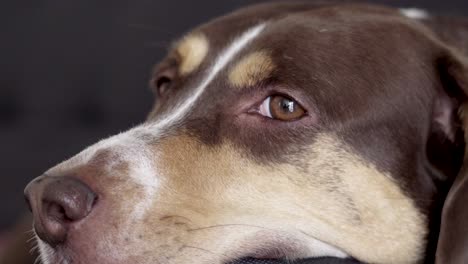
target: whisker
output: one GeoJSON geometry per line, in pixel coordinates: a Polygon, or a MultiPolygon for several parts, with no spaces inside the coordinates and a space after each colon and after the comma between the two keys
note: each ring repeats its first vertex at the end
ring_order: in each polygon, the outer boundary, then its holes
{"type": "Polygon", "coordinates": [[[36,237],[34,233],[32,236],[32,237],[27,240],[26,239],[26,243],[30,243],[35,241],[36,237]]]}
{"type": "Polygon", "coordinates": [[[168,215],[164,216],[158,219],[161,221],[169,220],[170,219],[179,218],[186,221],[186,222],[190,223],[190,219],[186,217],[177,215],[168,215]]]}
{"type": "Polygon", "coordinates": [[[33,233],[31,238],[29,238],[26,242],[26,244],[31,244],[31,247],[29,251],[29,254],[33,255],[35,253],[40,253],[39,250],[39,244],[38,239],[34,231],[34,229],[32,233],[33,233]]]}
{"type": "Polygon", "coordinates": [[[35,234],[35,233],[34,229],[30,229],[30,230],[24,232],[23,234],[35,234]]]}
{"type": "Polygon", "coordinates": [[[219,225],[215,225],[203,227],[195,228],[186,230],[190,232],[195,231],[197,231],[209,229],[220,228],[226,227],[239,226],[256,228],[263,229],[272,230],[272,229],[260,226],[245,224],[223,224],[219,225]]]}
{"type": "Polygon", "coordinates": [[[36,252],[38,253],[39,244],[37,243],[34,245],[33,245],[29,251],[30,254],[34,254],[36,252]]]}
{"type": "Polygon", "coordinates": [[[33,264],[41,264],[42,262],[41,257],[42,256],[38,255],[35,260],[33,264]]]}
{"type": "Polygon", "coordinates": [[[199,247],[189,245],[185,245],[181,248],[183,249],[187,248],[190,249],[195,249],[203,252],[208,253],[215,256],[219,256],[228,257],[228,256],[222,253],[217,253],[207,249],[199,247]]]}
{"type": "Polygon", "coordinates": [[[217,254],[209,250],[202,248],[193,246],[185,245],[181,248],[183,249],[187,248],[191,249],[195,249],[205,252],[215,255],[217,255],[217,254]]]}

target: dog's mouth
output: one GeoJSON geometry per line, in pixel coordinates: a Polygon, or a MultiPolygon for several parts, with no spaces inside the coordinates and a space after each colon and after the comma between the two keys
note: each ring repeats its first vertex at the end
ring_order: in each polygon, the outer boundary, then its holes
{"type": "Polygon", "coordinates": [[[261,258],[253,258],[247,257],[249,258],[243,258],[227,263],[230,264],[359,264],[362,263],[354,259],[348,258],[344,259],[335,257],[322,257],[303,259],[296,260],[292,261],[285,258],[269,258],[265,259],[261,258]]]}
{"type": "Polygon", "coordinates": [[[246,257],[240,258],[225,264],[357,264],[362,263],[352,258],[345,258],[341,257],[327,256],[308,258],[299,258],[292,260],[286,252],[286,250],[282,250],[278,248],[272,249],[259,251],[246,257]]]}
{"type": "Polygon", "coordinates": [[[250,238],[247,243],[249,249],[240,257],[224,264],[354,264],[363,263],[356,260],[346,253],[334,246],[312,237],[308,235],[301,239],[296,236],[287,233],[277,232],[270,233],[261,230],[257,235],[250,238]],[[252,245],[250,241],[255,241],[256,243],[252,245]]]}

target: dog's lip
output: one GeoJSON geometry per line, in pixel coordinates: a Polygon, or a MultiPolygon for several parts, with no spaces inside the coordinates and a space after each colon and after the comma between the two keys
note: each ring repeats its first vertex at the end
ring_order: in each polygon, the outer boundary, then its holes
{"type": "Polygon", "coordinates": [[[245,255],[244,258],[265,259],[278,259],[285,258],[290,255],[294,255],[298,254],[297,250],[285,245],[281,243],[277,243],[274,245],[269,245],[254,249],[253,251],[245,255]]]}
{"type": "Polygon", "coordinates": [[[279,263],[284,260],[307,259],[325,257],[339,258],[340,259],[350,258],[351,256],[335,246],[329,244],[314,237],[308,236],[301,232],[293,232],[273,230],[262,230],[242,241],[241,246],[232,256],[229,260],[223,263],[235,263],[240,260],[244,259],[271,260],[275,260],[279,263]]]}

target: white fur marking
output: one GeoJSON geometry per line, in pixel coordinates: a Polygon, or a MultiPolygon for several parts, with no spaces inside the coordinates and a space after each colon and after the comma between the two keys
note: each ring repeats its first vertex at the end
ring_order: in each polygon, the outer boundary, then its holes
{"type": "Polygon", "coordinates": [[[182,103],[177,105],[175,111],[161,120],[157,121],[155,128],[163,128],[168,126],[180,120],[190,109],[201,95],[206,88],[213,80],[217,75],[230,61],[238,52],[252,40],[257,36],[258,36],[265,26],[265,23],[263,23],[251,28],[245,32],[239,37],[218,56],[215,63],[211,68],[207,76],[196,89],[192,95],[188,99],[182,103]]]}
{"type": "Polygon", "coordinates": [[[108,149],[112,149],[118,156],[118,161],[110,162],[107,166],[107,170],[111,172],[114,163],[123,160],[129,163],[131,172],[129,176],[133,178],[137,184],[145,187],[145,195],[140,203],[135,206],[134,217],[137,219],[143,217],[146,211],[150,206],[154,195],[159,184],[157,179],[155,169],[152,163],[153,155],[147,146],[147,142],[142,137],[149,134],[155,136],[161,133],[162,129],[180,120],[190,109],[206,88],[223,68],[230,62],[235,55],[261,32],[264,28],[266,24],[262,23],[247,30],[241,36],[237,38],[223,51],[220,54],[206,76],[194,92],[188,99],[177,105],[175,111],[166,116],[161,120],[149,125],[143,124],[128,131],[111,137],[101,141],[89,147],[70,160],[65,162],[66,166],[72,167],[81,164],[86,164],[92,159],[99,150],[108,149]]]}
{"type": "MultiPolygon", "coordinates": [[[[238,38],[219,55],[215,63],[211,68],[207,76],[196,89],[192,95],[186,100],[176,106],[175,111],[152,124],[143,124],[125,132],[105,139],[89,147],[73,158],[71,164],[84,164],[88,163],[98,150],[104,149],[117,146],[121,146],[132,147],[139,146],[137,151],[143,151],[139,148],[145,146],[145,142],[137,137],[139,135],[150,134],[154,136],[160,133],[159,129],[166,127],[181,119],[190,109],[206,88],[218,74],[241,49],[257,36],[264,28],[266,24],[263,23],[249,29],[238,38]]],[[[129,155],[125,154],[125,156],[131,158],[130,161],[134,159],[131,154],[129,155]]],[[[70,165],[70,161],[66,161],[69,165],[70,165]]]]}
{"type": "Polygon", "coordinates": [[[430,17],[429,13],[426,11],[421,9],[415,8],[401,8],[400,11],[403,15],[409,18],[416,19],[426,19],[430,17]]]}

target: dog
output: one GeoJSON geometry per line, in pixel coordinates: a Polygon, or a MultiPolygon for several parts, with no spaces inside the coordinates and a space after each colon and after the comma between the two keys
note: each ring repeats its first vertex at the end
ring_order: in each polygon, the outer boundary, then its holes
{"type": "Polygon", "coordinates": [[[151,83],[155,96],[155,104],[144,123],[128,131],[103,140],[45,172],[26,186],[25,195],[34,216],[34,227],[43,263],[162,264],[287,263],[297,260],[301,263],[357,263],[468,263],[468,182],[465,152],[468,122],[468,20],[433,16],[418,9],[397,9],[377,5],[336,2],[275,2],[251,6],[203,24],[176,41],[165,59],[155,68],[151,83]]]}

